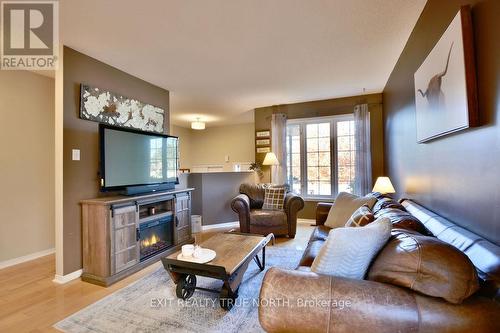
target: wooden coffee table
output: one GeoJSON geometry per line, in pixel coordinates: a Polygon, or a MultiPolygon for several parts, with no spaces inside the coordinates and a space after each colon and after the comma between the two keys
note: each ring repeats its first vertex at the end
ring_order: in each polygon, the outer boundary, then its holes
{"type": "Polygon", "coordinates": [[[254,259],[261,271],[263,271],[265,266],[265,248],[271,239],[274,239],[274,235],[270,234],[264,237],[259,235],[230,232],[215,235],[200,244],[201,247],[210,249],[216,251],[216,258],[207,263],[202,264],[178,260],[177,257],[180,251],[163,258],[162,261],[164,267],[170,275],[176,284],[176,296],[182,299],[187,299],[191,297],[196,289],[201,290],[220,293],[220,306],[226,310],[230,310],[234,304],[238,294],[238,289],[244,274],[250,262],[254,259]],[[198,287],[196,285],[196,276],[203,276],[218,279],[223,281],[223,285],[221,290],[215,290],[198,287]],[[257,255],[262,251],[261,259],[257,255]]]}

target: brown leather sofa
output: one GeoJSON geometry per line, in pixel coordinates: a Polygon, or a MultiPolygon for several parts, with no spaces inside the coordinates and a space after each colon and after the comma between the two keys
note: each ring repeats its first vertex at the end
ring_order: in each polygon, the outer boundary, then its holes
{"type": "MultiPolygon", "coordinates": [[[[298,267],[294,270],[271,268],[265,275],[260,294],[259,321],[267,332],[500,332],[500,247],[454,224],[410,200],[404,200],[399,203],[379,200],[376,204],[379,214],[389,214],[394,227],[391,238],[372,263],[365,280],[359,280],[319,275],[310,270],[311,264],[328,235],[330,229],[324,225],[331,204],[322,203],[318,205],[316,217],[317,226],[312,235],[298,267]],[[432,281],[426,294],[411,289],[418,289],[420,281],[416,279],[404,287],[406,270],[414,263],[418,269],[429,269],[438,271],[438,278],[432,281]],[[451,271],[456,273],[458,267],[468,266],[474,275],[469,281],[469,288],[450,288],[453,284],[451,271]],[[420,238],[437,243],[447,243],[435,248],[431,245],[426,257],[412,257],[418,244],[411,242],[420,238]],[[396,263],[388,270],[397,276],[380,283],[380,268],[389,261],[396,263]],[[456,254],[450,259],[445,252],[435,250],[444,246],[456,254]],[[449,295],[453,302],[428,295],[433,293],[449,295]],[[455,260],[452,264],[439,264],[440,259],[455,260]],[[388,259],[387,253],[393,257],[388,259]]],[[[414,274],[427,274],[422,271],[414,274]]]]}
{"type": "Polygon", "coordinates": [[[264,198],[265,189],[270,184],[242,184],[239,189],[240,194],[233,199],[231,203],[232,209],[238,214],[241,232],[267,235],[272,232],[275,236],[286,235],[293,239],[296,233],[297,215],[300,210],[304,208],[304,200],[290,191],[286,195],[283,210],[262,210],[264,198]]]}

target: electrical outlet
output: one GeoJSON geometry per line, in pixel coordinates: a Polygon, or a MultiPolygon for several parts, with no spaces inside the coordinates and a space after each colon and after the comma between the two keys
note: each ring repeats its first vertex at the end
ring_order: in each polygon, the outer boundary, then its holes
{"type": "Polygon", "coordinates": [[[72,149],[72,160],[75,161],[80,161],[80,150],[78,149],[72,149]]]}
{"type": "Polygon", "coordinates": [[[229,155],[225,155],[225,162],[229,162],[229,155]]]}

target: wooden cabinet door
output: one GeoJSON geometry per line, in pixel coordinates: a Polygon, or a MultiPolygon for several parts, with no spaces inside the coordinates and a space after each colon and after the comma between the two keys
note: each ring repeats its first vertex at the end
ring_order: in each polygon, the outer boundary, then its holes
{"type": "Polygon", "coordinates": [[[131,205],[117,208],[111,207],[111,233],[111,271],[113,275],[125,269],[134,265],[139,262],[139,249],[137,243],[137,222],[137,214],[136,205],[131,205]]]}
{"type": "Polygon", "coordinates": [[[177,243],[179,243],[190,239],[191,235],[191,210],[190,197],[189,193],[181,193],[176,195],[175,208],[175,221],[177,237],[177,243]]]}

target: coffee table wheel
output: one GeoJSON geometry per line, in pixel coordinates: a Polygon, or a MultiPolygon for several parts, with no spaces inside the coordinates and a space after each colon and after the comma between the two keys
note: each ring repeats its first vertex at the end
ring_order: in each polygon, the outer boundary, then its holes
{"type": "Polygon", "coordinates": [[[191,275],[183,275],[182,277],[177,284],[176,289],[176,293],[177,297],[182,299],[185,300],[190,298],[193,294],[195,290],[196,286],[196,277],[197,276],[189,274],[191,275]]]}
{"type": "Polygon", "coordinates": [[[234,292],[224,285],[221,290],[219,299],[221,308],[228,311],[234,306],[236,299],[238,296],[238,289],[234,292]]]}

